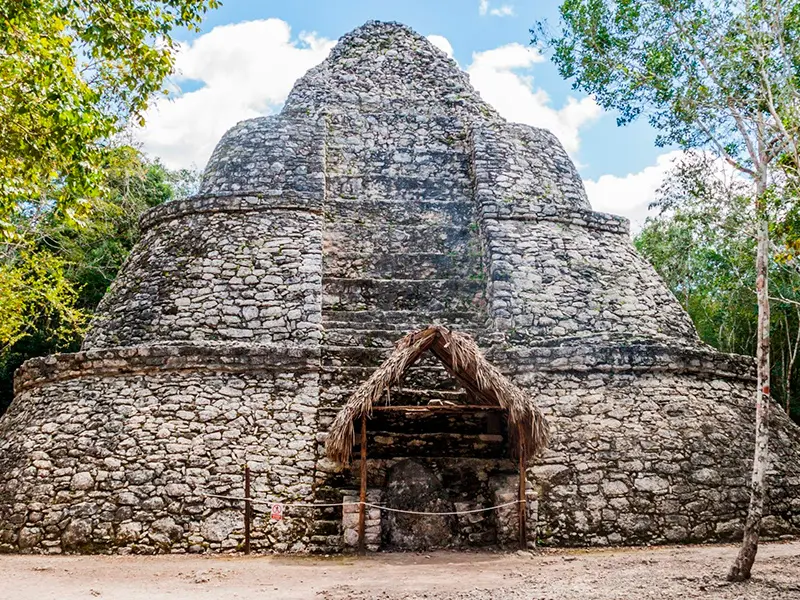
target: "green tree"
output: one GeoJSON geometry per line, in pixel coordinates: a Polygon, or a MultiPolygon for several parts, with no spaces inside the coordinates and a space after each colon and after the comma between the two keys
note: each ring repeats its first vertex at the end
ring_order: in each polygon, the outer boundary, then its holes
{"type": "MultiPolygon", "coordinates": [[[[690,155],[672,169],[658,193],[654,207],[660,209],[660,216],[649,219],[633,241],[637,249],[651,262],[690,315],[703,341],[724,352],[753,355],[756,348],[756,331],[755,272],[752,257],[755,247],[755,233],[753,229],[753,204],[748,185],[706,155],[690,155]]],[[[794,253],[790,256],[780,232],[773,233],[773,244],[782,249],[779,260],[773,260],[770,265],[772,294],[771,309],[774,333],[771,337],[771,354],[777,358],[771,365],[773,385],[772,396],[783,405],[787,413],[800,420],[800,403],[795,384],[798,378],[797,356],[800,345],[800,327],[796,299],[800,297],[800,275],[794,253]]]]}
{"type": "Polygon", "coordinates": [[[764,496],[764,475],[767,466],[770,381],[770,311],[768,281],[769,243],[769,212],[793,185],[800,159],[798,128],[800,124],[800,3],[777,0],[565,0],[560,7],[560,31],[552,33],[541,22],[532,32],[535,42],[542,42],[553,51],[553,59],[563,77],[573,80],[574,87],[594,96],[602,107],[619,111],[620,125],[644,116],[659,130],[658,145],[674,143],[687,148],[708,148],[752,181],[756,238],[757,345],[756,437],[750,504],[741,550],[727,578],[737,581],[749,578],[757,550],[764,496]]]}
{"type": "Polygon", "coordinates": [[[102,201],[94,201],[94,208],[81,225],[66,222],[60,218],[55,205],[28,221],[24,238],[16,243],[6,243],[0,256],[0,415],[13,399],[13,371],[29,358],[61,351],[78,350],[88,320],[138,238],[138,218],[149,208],[197,191],[198,174],[190,171],[171,172],[156,161],[149,161],[131,147],[122,147],[106,153],[106,163],[100,171],[104,178],[103,186],[106,191],[102,201]]]}
{"type": "Polygon", "coordinates": [[[57,217],[67,221],[84,220],[91,207],[90,199],[100,197],[105,179],[101,172],[110,139],[132,122],[139,123],[151,97],[163,89],[163,81],[173,68],[175,44],[170,35],[178,26],[195,30],[206,10],[220,5],[218,0],[0,0],[0,240],[14,238],[21,216],[37,211],[40,204],[55,204],[57,217]]]}
{"type": "Polygon", "coordinates": [[[178,28],[196,30],[206,10],[219,6],[219,0],[0,0],[0,372],[0,384],[7,395],[11,371],[25,357],[76,346],[89,311],[101,296],[135,237],[133,225],[142,208],[165,200],[177,182],[160,181],[169,174],[159,165],[145,164],[135,153],[119,149],[112,140],[130,125],[141,124],[145,109],[173,68],[176,45],[170,34],[178,28]],[[145,186],[152,197],[145,198],[134,188],[121,193],[121,185],[145,186]],[[148,174],[143,179],[139,167],[148,174]]]}

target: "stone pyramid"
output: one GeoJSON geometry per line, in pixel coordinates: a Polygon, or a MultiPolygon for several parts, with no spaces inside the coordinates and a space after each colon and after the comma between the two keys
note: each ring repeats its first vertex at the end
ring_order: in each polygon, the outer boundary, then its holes
{"type": "MultiPolygon", "coordinates": [[[[241,122],[225,134],[211,157],[198,196],[154,208],[141,219],[142,237],[104,300],[80,353],[30,360],[17,372],[15,401],[0,422],[0,550],[43,552],[92,551],[199,552],[235,549],[242,541],[240,503],[220,496],[242,496],[242,464],[253,470],[253,494],[269,501],[336,504],[351,496],[357,479],[324,458],[325,431],[342,403],[405,332],[435,322],[473,335],[493,361],[547,412],[553,432],[552,448],[529,467],[528,517],[531,540],[570,546],[730,540],[739,535],[747,504],[753,422],[753,360],[714,352],[700,342],[688,316],[652,269],[632,248],[626,219],[592,211],[579,175],[557,139],[547,131],[507,122],[480,98],[456,64],[424,38],[396,23],[370,22],[343,37],[325,61],[298,81],[280,114],[241,122]]],[[[482,507],[500,503],[514,488],[507,433],[488,413],[424,417],[401,413],[370,424],[370,498],[397,502],[398,481],[412,476],[429,481],[435,506],[482,507]]],[[[254,547],[274,551],[338,551],[352,543],[352,512],[335,507],[289,508],[281,522],[256,513],[254,547]]],[[[800,531],[800,430],[776,410],[766,532],[776,535],[800,531]]],[[[513,515],[501,511],[476,519],[439,522],[433,545],[462,546],[502,545],[514,537],[513,515]]],[[[469,403],[469,397],[435,363],[421,362],[391,398],[395,404],[469,403]]],[[[415,546],[414,523],[402,525],[374,513],[368,531],[370,547],[415,546]]]]}

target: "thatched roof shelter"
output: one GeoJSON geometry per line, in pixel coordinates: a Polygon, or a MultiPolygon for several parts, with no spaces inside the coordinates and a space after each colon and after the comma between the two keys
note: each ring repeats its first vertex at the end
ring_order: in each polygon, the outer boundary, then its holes
{"type": "Polygon", "coordinates": [[[474,340],[467,334],[451,331],[439,325],[433,325],[424,329],[410,333],[398,341],[393,352],[353,394],[337,415],[328,434],[326,448],[327,457],[342,464],[349,463],[354,442],[354,421],[370,415],[374,407],[388,404],[390,396],[384,392],[399,384],[408,369],[428,350],[439,359],[446,369],[467,391],[474,403],[480,406],[499,407],[507,413],[509,437],[513,451],[525,459],[535,456],[546,446],[549,433],[545,418],[527,394],[516,386],[485,358],[474,340]]]}

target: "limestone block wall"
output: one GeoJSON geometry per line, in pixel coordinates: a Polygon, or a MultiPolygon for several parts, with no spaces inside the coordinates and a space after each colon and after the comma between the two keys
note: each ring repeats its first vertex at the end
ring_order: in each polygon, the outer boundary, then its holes
{"type": "Polygon", "coordinates": [[[199,195],[204,196],[239,196],[256,195],[278,197],[283,201],[301,204],[305,201],[311,201],[318,206],[321,202],[324,183],[324,170],[323,145],[324,128],[316,121],[304,114],[297,118],[282,114],[242,121],[226,133],[216,147],[204,172],[199,195]]]}
{"type": "Polygon", "coordinates": [[[535,341],[604,335],[650,339],[674,340],[684,344],[699,343],[691,320],[652,268],[634,249],[627,234],[611,232],[590,226],[546,220],[499,219],[485,221],[489,252],[492,258],[490,272],[495,322],[508,330],[513,339],[535,341]]]}
{"type": "MultiPolygon", "coordinates": [[[[310,349],[176,346],[172,347],[93,351],[29,361],[18,379],[17,397],[0,425],[0,550],[55,553],[81,551],[194,552],[237,549],[243,538],[242,502],[211,497],[207,494],[243,496],[243,464],[251,465],[254,495],[261,498],[300,502],[313,501],[319,384],[317,371],[318,352],[310,349]]],[[[300,551],[310,547],[314,514],[307,510],[288,510],[283,522],[271,522],[260,506],[253,528],[253,546],[255,550],[300,551]]]]}
{"type": "Polygon", "coordinates": [[[145,232],[98,309],[98,315],[84,341],[84,348],[123,346],[168,341],[246,341],[258,343],[288,342],[295,344],[313,344],[321,340],[321,277],[322,261],[320,216],[312,211],[286,207],[285,200],[250,197],[198,198],[164,206],[145,214],[145,232]]]}
{"type": "Polygon", "coordinates": [[[549,131],[521,124],[504,122],[490,125],[475,123],[472,129],[470,138],[475,166],[476,192],[482,203],[490,203],[493,196],[502,206],[534,212],[545,210],[551,215],[560,210],[591,210],[582,181],[574,165],[556,137],[549,131]]]}
{"type": "MultiPolygon", "coordinates": [[[[740,534],[748,506],[754,426],[752,359],[664,347],[594,347],[590,350],[582,348],[525,349],[513,352],[515,381],[529,390],[547,415],[553,436],[549,450],[529,472],[538,497],[537,535],[541,543],[565,545],[646,544],[736,540],[740,534]]],[[[800,429],[776,407],[774,413],[764,535],[775,536],[800,532],[800,458],[794,450],[800,443],[800,429]]]]}
{"type": "Polygon", "coordinates": [[[472,131],[474,183],[482,238],[489,307],[493,327],[519,343],[569,343],[569,339],[597,336],[670,340],[683,346],[700,344],[690,319],[652,267],[632,248],[626,219],[592,212],[579,177],[565,152],[550,133],[521,125],[506,125],[502,127],[477,127],[472,131]]]}

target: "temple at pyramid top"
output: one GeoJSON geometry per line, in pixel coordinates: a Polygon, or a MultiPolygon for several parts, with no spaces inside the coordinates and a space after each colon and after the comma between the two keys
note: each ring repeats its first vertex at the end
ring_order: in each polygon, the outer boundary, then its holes
{"type": "Polygon", "coordinates": [[[402,24],[371,21],[342,37],[324,62],[311,70],[297,82],[285,105],[284,114],[295,114],[309,111],[314,113],[334,109],[367,112],[394,111],[448,114],[491,120],[501,119],[495,110],[483,101],[470,84],[468,75],[459,68],[455,62],[428,40],[402,24]]]}
{"type": "MultiPolygon", "coordinates": [[[[501,130],[507,124],[488,103],[483,101],[471,85],[467,74],[451,59],[429,41],[404,25],[372,21],[342,37],[327,59],[298,80],[279,116],[258,118],[240,123],[225,135],[211,158],[201,193],[229,191],[231,186],[252,186],[254,173],[247,171],[258,155],[271,150],[270,133],[285,124],[317,122],[320,118],[338,120],[351,118],[357,114],[369,119],[376,134],[395,125],[400,119],[408,122],[430,120],[457,122],[461,129],[480,127],[501,130]],[[245,173],[250,181],[238,181],[245,173]],[[238,160],[242,152],[247,152],[249,156],[238,160]]],[[[525,127],[517,143],[541,146],[538,160],[531,166],[551,171],[549,187],[538,186],[562,197],[557,200],[582,209],[590,209],[583,185],[571,161],[556,138],[544,130],[525,127]]],[[[426,139],[416,134],[407,145],[429,144],[436,141],[447,143],[450,138],[426,139]]]]}

